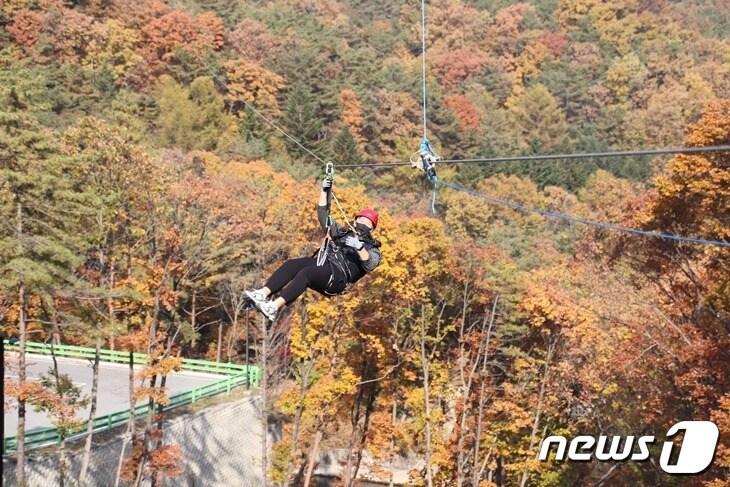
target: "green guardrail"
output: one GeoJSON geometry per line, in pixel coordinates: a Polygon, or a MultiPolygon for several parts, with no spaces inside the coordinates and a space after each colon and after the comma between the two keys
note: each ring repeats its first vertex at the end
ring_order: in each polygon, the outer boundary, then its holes
{"type": "MultiPolygon", "coordinates": [[[[204,398],[222,394],[229,395],[233,388],[247,384],[257,386],[260,382],[260,369],[256,366],[214,362],[183,358],[182,370],[199,371],[227,376],[220,381],[169,396],[167,404],[161,410],[166,411],[194,403],[204,398]]],[[[127,409],[94,418],[93,432],[104,431],[127,423],[132,413],[136,417],[147,414],[149,409],[148,404],[134,407],[134,411],[127,409]]],[[[26,432],[25,437],[26,448],[30,449],[61,442],[61,435],[55,426],[26,432]]],[[[94,359],[95,348],[64,345],[53,345],[54,355],[61,357],[94,359]]],[[[129,352],[101,349],[100,360],[106,362],[129,363],[129,352]]],[[[26,342],[26,352],[51,355],[51,345],[38,342],[26,342]]],[[[82,426],[68,434],[65,439],[69,440],[85,436],[89,421],[85,421],[82,426]]],[[[17,437],[4,437],[4,452],[16,451],[17,446],[17,437]]],[[[135,364],[147,364],[147,354],[133,353],[135,364]]],[[[6,350],[18,350],[18,344],[11,345],[8,340],[4,340],[6,350]]]]}
{"type": "MultiPolygon", "coordinates": [[[[53,348],[50,344],[28,341],[26,345],[26,353],[33,353],[50,355],[52,348],[55,355],[61,357],[94,359],[95,349],[86,347],[63,345],[54,345],[53,348]]],[[[217,374],[244,374],[248,366],[224,362],[214,362],[196,359],[183,358],[183,370],[207,372],[217,374]]],[[[130,352],[100,349],[100,360],[105,362],[120,363],[128,363],[130,352]]],[[[134,364],[143,364],[147,362],[147,355],[142,353],[133,353],[134,364]]],[[[5,341],[6,350],[18,350],[18,344],[10,345],[8,340],[5,341]]]]}

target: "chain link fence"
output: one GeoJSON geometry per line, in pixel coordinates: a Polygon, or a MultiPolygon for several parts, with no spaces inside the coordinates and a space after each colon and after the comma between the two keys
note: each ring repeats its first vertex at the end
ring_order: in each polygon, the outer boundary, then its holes
{"type": "MultiPolygon", "coordinates": [[[[247,487],[258,487],[263,484],[261,467],[262,428],[256,399],[248,397],[241,400],[216,406],[170,420],[163,426],[165,443],[175,443],[181,448],[183,473],[175,479],[166,479],[161,485],[167,487],[225,487],[233,485],[247,487]]],[[[124,436],[121,432],[112,437],[95,436],[91,456],[88,487],[114,487],[124,436]]],[[[50,449],[40,449],[28,452],[28,462],[26,468],[27,487],[57,487],[61,485],[58,470],[58,455],[50,449]]],[[[69,472],[65,487],[72,487],[78,485],[75,480],[78,476],[83,448],[83,439],[67,445],[67,453],[69,472]]],[[[13,455],[3,459],[3,486],[16,487],[15,470],[16,464],[13,455]]]]}

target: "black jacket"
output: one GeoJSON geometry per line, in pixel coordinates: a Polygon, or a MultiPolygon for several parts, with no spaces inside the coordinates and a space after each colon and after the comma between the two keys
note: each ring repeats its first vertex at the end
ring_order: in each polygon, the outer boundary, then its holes
{"type": "Polygon", "coordinates": [[[361,260],[356,250],[344,244],[344,239],[354,233],[348,226],[339,224],[330,217],[328,206],[317,206],[318,219],[321,227],[326,231],[329,218],[329,225],[331,241],[330,247],[327,252],[328,259],[343,269],[350,283],[354,283],[367,273],[375,269],[381,262],[380,242],[373,238],[370,232],[357,232],[358,237],[364,243],[364,248],[368,251],[369,257],[366,261],[361,260]]]}

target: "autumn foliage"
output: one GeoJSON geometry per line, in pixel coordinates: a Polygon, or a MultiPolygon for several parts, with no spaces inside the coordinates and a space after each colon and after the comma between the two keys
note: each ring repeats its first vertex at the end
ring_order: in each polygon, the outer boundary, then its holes
{"type": "MultiPolygon", "coordinates": [[[[185,448],[164,434],[169,379],[186,357],[268,366],[262,416],[275,422],[276,440],[266,452],[268,478],[282,485],[311,485],[323,454],[337,454],[341,485],[350,486],[363,474],[386,484],[405,469],[411,486],[690,485],[720,487],[730,475],[730,272],[727,246],[690,244],[568,224],[441,187],[431,212],[431,187],[410,167],[336,169],[335,190],[344,213],[334,206],[331,215],[341,222],[364,206],[377,208],[383,264],[342,296],[327,298],[308,292],[268,330],[244,307],[243,290],[260,285],[285,259],[314,254],[322,236],[314,214],[322,168],[305,148],[336,164],[407,161],[422,137],[420,11],[416,2],[273,1],[263,2],[105,0],[101,1],[7,0],[0,5],[0,330],[5,336],[145,353],[149,359],[124,393],[132,403],[152,405],[138,424],[128,423],[129,441],[119,465],[123,483],[161,485],[186,472],[185,448]],[[651,463],[538,462],[539,442],[548,434],[661,435],[676,421],[711,418],[722,431],[715,462],[705,473],[677,481],[651,463]]],[[[501,2],[427,1],[427,136],[445,158],[464,158],[730,144],[730,22],[721,2],[606,2],[588,0],[501,2]]],[[[730,153],[720,152],[657,157],[440,165],[438,177],[520,205],[635,228],[727,242],[730,238],[730,153]]],[[[61,429],[78,427],[81,398],[60,380],[42,383],[5,377],[7,398],[44,410],[61,429]]]]}

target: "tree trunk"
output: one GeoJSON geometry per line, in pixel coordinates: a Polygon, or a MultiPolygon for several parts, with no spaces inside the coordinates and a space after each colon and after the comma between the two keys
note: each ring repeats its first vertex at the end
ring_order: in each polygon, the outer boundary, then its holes
{"type": "MultiPolygon", "coordinates": [[[[351,421],[352,429],[348,446],[347,455],[347,461],[343,477],[344,485],[347,487],[352,487],[353,477],[352,472],[353,464],[352,466],[353,455],[359,431],[360,410],[364,392],[365,384],[358,385],[358,391],[353,406],[351,421]]],[[[363,368],[360,375],[363,379],[367,371],[367,363],[363,363],[363,368]]]]}
{"type": "Polygon", "coordinates": [[[477,414],[477,423],[475,437],[474,455],[472,465],[472,485],[479,485],[479,480],[481,475],[480,460],[480,446],[482,427],[482,419],[485,403],[485,392],[486,380],[488,369],[488,365],[489,349],[493,327],[495,319],[499,296],[496,296],[492,306],[484,354],[484,358],[481,369],[480,386],[477,414]]]}
{"type": "Polygon", "coordinates": [[[479,462],[481,445],[482,419],[485,401],[484,395],[485,393],[485,379],[483,376],[480,383],[479,399],[478,401],[477,420],[475,438],[474,455],[472,465],[472,485],[479,485],[478,481],[480,476],[479,462]]]}
{"type": "Polygon", "coordinates": [[[248,368],[250,364],[249,357],[250,350],[249,349],[249,343],[250,339],[249,334],[249,325],[248,314],[247,312],[245,323],[245,355],[246,375],[246,389],[249,390],[250,388],[250,372],[248,368]]]}
{"type": "Polygon", "coordinates": [[[356,454],[356,460],[352,475],[352,480],[350,486],[355,485],[362,459],[363,453],[367,439],[367,435],[369,427],[369,423],[372,411],[373,411],[376,397],[376,393],[373,385],[366,404],[365,415],[362,428],[360,435],[359,445],[356,454]]]}
{"type": "MultiPolygon", "coordinates": [[[[162,404],[158,403],[157,406],[157,427],[159,436],[158,437],[156,444],[154,448],[157,449],[162,446],[163,438],[162,434],[163,426],[163,408],[162,404]]],[[[166,383],[167,375],[162,375],[160,382],[160,390],[164,390],[166,383]]],[[[153,475],[151,479],[151,487],[157,487],[158,483],[158,479],[156,475],[153,475]]]]}
{"type": "Polygon", "coordinates": [[[234,310],[234,314],[232,326],[232,330],[228,333],[227,352],[227,362],[231,364],[232,349],[234,338],[236,337],[238,330],[237,331],[238,320],[240,312],[238,305],[234,310]]]}
{"type": "MultiPolygon", "coordinates": [[[[545,362],[545,370],[541,382],[538,397],[538,402],[536,406],[536,412],[530,437],[529,448],[529,452],[533,449],[537,433],[539,427],[539,423],[542,411],[544,392],[548,377],[551,359],[557,343],[557,339],[548,345],[548,353],[545,362]]],[[[520,487],[525,487],[525,486],[530,475],[526,467],[522,473],[520,487]]]]}
{"type": "MultiPolygon", "coordinates": [[[[464,480],[464,457],[466,453],[464,450],[464,442],[466,431],[466,420],[468,413],[468,404],[471,391],[471,386],[473,374],[466,378],[465,370],[466,364],[465,338],[466,318],[468,306],[468,296],[469,288],[468,281],[466,281],[462,295],[462,308],[459,332],[459,339],[458,343],[459,353],[459,370],[461,399],[463,402],[457,435],[457,455],[456,462],[457,466],[456,481],[457,487],[462,487],[464,480]]],[[[475,360],[479,359],[478,355],[475,360]]]]}
{"type": "MultiPolygon", "coordinates": [[[[140,487],[143,478],[144,468],[146,462],[150,451],[149,447],[150,435],[152,428],[155,406],[155,402],[151,397],[148,401],[148,407],[145,427],[142,440],[143,452],[138,467],[136,479],[133,487],[140,487]]],[[[150,389],[153,390],[156,386],[157,376],[153,375],[150,379],[150,389]]]]}
{"type": "MultiPolygon", "coordinates": [[[[59,450],[59,462],[58,466],[59,470],[59,487],[64,487],[66,478],[66,462],[65,439],[62,435],[59,450]]],[[[51,345],[51,353],[53,365],[53,372],[56,388],[56,393],[59,397],[59,401],[63,401],[63,397],[60,385],[58,364],[53,343],[51,345]]],[[[54,316],[53,323],[54,332],[58,329],[58,325],[54,316]]]]}
{"type": "Polygon", "coordinates": [[[315,434],[314,440],[311,449],[308,463],[307,468],[304,479],[303,487],[309,487],[311,482],[315,466],[318,462],[319,454],[319,448],[321,440],[323,435],[321,429],[318,429],[315,434]]]}
{"type": "MultiPolygon", "coordinates": [[[[147,408],[147,415],[142,440],[142,447],[143,445],[142,455],[138,466],[137,475],[134,485],[134,487],[140,487],[143,477],[144,467],[149,455],[150,449],[149,447],[155,409],[155,400],[149,397],[147,408]]],[[[157,383],[157,376],[153,375],[150,379],[150,390],[154,390],[157,383]]]]}
{"type": "Polygon", "coordinates": [[[67,457],[65,445],[65,438],[62,438],[59,447],[59,487],[65,487],[67,463],[67,457]]]}
{"type": "Polygon", "coordinates": [[[96,340],[94,361],[92,367],[92,382],[91,399],[87,431],[81,465],[79,482],[82,486],[86,484],[86,479],[88,471],[93,435],[94,423],[97,407],[100,352],[102,337],[98,330],[96,340]]]}
{"type": "Polygon", "coordinates": [[[267,319],[262,316],[261,327],[262,333],[261,364],[261,408],[262,430],[262,449],[261,453],[262,471],[262,486],[267,487],[268,483],[268,478],[267,474],[268,468],[268,460],[267,456],[268,442],[268,427],[267,384],[267,368],[268,342],[267,319]]]}
{"type": "Polygon", "coordinates": [[[216,362],[220,364],[222,350],[223,330],[223,325],[222,320],[219,324],[218,329],[218,338],[217,343],[216,362]]]}
{"type": "MultiPolygon", "coordinates": [[[[19,399],[18,404],[17,449],[17,457],[16,476],[18,487],[26,487],[25,472],[25,431],[26,405],[25,401],[19,399]]],[[[22,386],[26,380],[26,364],[25,357],[26,339],[25,302],[25,287],[21,284],[19,291],[19,355],[18,362],[19,366],[18,375],[19,384],[22,386]]]]}
{"type": "MultiPolygon", "coordinates": [[[[301,374],[299,393],[299,404],[297,407],[292,424],[291,447],[292,457],[297,450],[297,444],[299,436],[299,432],[301,425],[301,420],[304,409],[304,401],[307,391],[307,385],[309,382],[309,377],[314,364],[314,358],[312,357],[309,362],[305,365],[301,374]]],[[[290,461],[290,467],[296,467],[293,458],[290,461]]],[[[301,473],[301,466],[298,467],[301,473]]]]}
{"type": "Polygon", "coordinates": [[[131,442],[133,447],[136,430],[136,426],[134,413],[136,405],[136,401],[134,393],[134,352],[130,350],[129,353],[129,370],[128,374],[129,384],[128,392],[129,396],[130,411],[130,415],[127,427],[127,432],[128,436],[124,439],[121,450],[117,469],[117,473],[115,483],[115,487],[119,487],[122,466],[124,461],[124,457],[127,443],[131,442]]]}
{"type": "MultiPolygon", "coordinates": [[[[396,399],[393,399],[392,404],[391,416],[392,420],[392,424],[395,425],[397,420],[397,403],[396,399]]],[[[390,474],[389,487],[394,487],[394,478],[392,460],[391,461],[391,469],[390,474]]],[[[393,437],[391,437],[390,444],[390,450],[392,451],[395,446],[395,442],[393,437]]]]}
{"type": "MultiPolygon", "coordinates": [[[[25,431],[26,405],[25,401],[18,398],[18,404],[17,449],[17,455],[16,478],[18,487],[26,487],[25,468],[26,459],[25,456],[25,431]]],[[[21,283],[18,290],[19,313],[18,321],[19,327],[19,350],[18,365],[19,363],[18,377],[19,385],[22,387],[26,380],[26,359],[25,355],[26,343],[25,291],[24,283],[21,283]]],[[[18,202],[17,209],[17,234],[18,242],[22,241],[23,230],[22,223],[22,206],[18,202]]]]}
{"type": "MultiPolygon", "coordinates": [[[[149,444],[155,410],[155,400],[150,396],[147,406],[147,414],[142,441],[142,455],[138,466],[136,479],[134,483],[134,487],[140,487],[143,477],[144,467],[149,455],[149,444]]],[[[158,287],[155,292],[155,297],[152,323],[149,331],[147,349],[147,355],[150,365],[156,365],[157,361],[156,355],[153,353],[157,340],[157,334],[159,315],[161,305],[160,288],[158,287]]],[[[154,391],[157,383],[157,375],[155,374],[150,377],[149,385],[150,391],[154,391]]]]}
{"type": "MultiPolygon", "coordinates": [[[[157,406],[157,416],[158,414],[157,423],[157,427],[162,434],[163,422],[163,415],[164,409],[163,405],[158,403],[157,406]]],[[[166,383],[167,375],[162,375],[160,383],[160,390],[164,390],[166,383]]],[[[160,436],[158,440],[156,448],[159,448],[162,444],[162,436],[160,436]]]]}
{"type": "MultiPolygon", "coordinates": [[[[99,364],[100,350],[102,343],[101,328],[97,326],[96,333],[94,361],[92,365],[92,385],[90,409],[84,448],[80,472],[79,481],[81,485],[85,485],[89,462],[92,442],[93,438],[94,422],[97,407],[99,364]]],[[[112,325],[114,316],[113,307],[113,303],[111,297],[111,293],[113,286],[113,266],[111,266],[110,275],[107,280],[110,294],[107,298],[107,309],[110,325],[112,325]]],[[[102,269],[105,264],[105,254],[102,250],[100,253],[100,262],[102,269]]]]}
{"type": "Polygon", "coordinates": [[[134,352],[130,350],[129,355],[129,367],[128,371],[129,387],[128,391],[130,408],[131,413],[130,417],[129,426],[131,438],[134,438],[136,431],[136,418],[134,413],[136,406],[136,397],[134,393],[134,352]]]}
{"type": "Polygon", "coordinates": [[[195,290],[193,290],[191,298],[191,325],[192,333],[191,344],[191,348],[194,350],[197,344],[196,331],[196,300],[197,294],[195,290]]]}
{"type": "Polygon", "coordinates": [[[130,427],[128,422],[127,431],[123,441],[121,449],[117,467],[115,480],[114,487],[119,487],[120,480],[121,476],[121,470],[123,463],[127,444],[130,440],[130,427]]]}
{"type": "Polygon", "coordinates": [[[425,411],[425,439],[426,443],[425,447],[426,479],[428,487],[433,487],[432,471],[431,466],[431,451],[432,447],[431,428],[431,417],[429,363],[430,358],[426,352],[426,325],[424,319],[421,324],[421,338],[420,343],[422,364],[423,376],[424,402],[425,411]]]}

